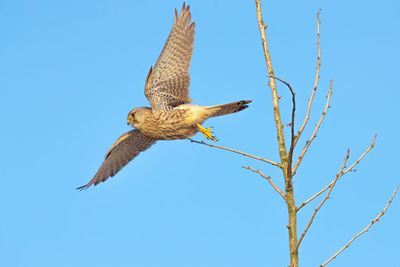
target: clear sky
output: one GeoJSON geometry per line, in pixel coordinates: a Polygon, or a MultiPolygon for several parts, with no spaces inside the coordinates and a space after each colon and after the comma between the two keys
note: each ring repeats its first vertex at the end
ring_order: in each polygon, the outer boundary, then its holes
{"type": "MultiPolygon", "coordinates": [[[[286,208],[280,198],[262,178],[240,167],[246,165],[261,169],[282,186],[280,174],[271,167],[247,158],[184,141],[160,142],[134,160],[115,177],[96,187],[80,192],[74,189],[89,180],[102,162],[104,154],[117,137],[128,129],[125,116],[132,107],[148,105],[143,93],[146,74],[160,53],[173,21],[173,9],[181,7],[182,1],[43,1],[16,1],[0,1],[0,148],[1,183],[0,192],[0,266],[14,267],[37,266],[43,267],[90,266],[194,267],[213,266],[288,266],[286,208]]],[[[320,131],[295,179],[296,200],[301,202],[324,186],[335,176],[348,147],[355,158],[367,147],[374,134],[378,134],[377,146],[357,168],[340,182],[310,230],[300,251],[301,266],[318,266],[362,228],[383,208],[394,189],[399,183],[399,117],[400,5],[398,1],[269,1],[263,0],[264,20],[268,24],[269,44],[277,76],[290,82],[298,94],[298,123],[302,118],[313,83],[316,59],[316,11],[321,7],[321,32],[322,64],[320,85],[309,126],[304,136],[309,136],[322,110],[330,78],[335,80],[332,106],[320,131]]],[[[213,126],[220,144],[278,160],[270,96],[253,1],[207,1],[193,0],[189,3],[196,26],[195,47],[191,70],[192,79],[191,96],[195,103],[209,105],[244,99],[254,100],[250,108],[240,113],[207,121],[205,126],[213,126]]],[[[391,209],[371,231],[359,239],[329,266],[397,266],[399,249],[400,199],[395,199],[391,209]]],[[[290,99],[285,87],[280,86],[284,121],[288,124],[290,99]]],[[[299,232],[304,226],[317,202],[301,211],[299,219],[299,232]]]]}

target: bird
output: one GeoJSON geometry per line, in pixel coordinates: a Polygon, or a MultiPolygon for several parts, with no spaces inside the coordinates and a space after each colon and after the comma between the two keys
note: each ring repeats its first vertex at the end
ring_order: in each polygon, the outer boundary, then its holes
{"type": "Polygon", "coordinates": [[[107,152],[103,162],[94,176],[88,183],[77,188],[79,191],[101,183],[114,176],[136,156],[150,147],[159,140],[167,140],[188,139],[200,131],[208,140],[217,141],[210,128],[206,128],[201,125],[207,119],[241,111],[247,108],[251,100],[244,100],[220,105],[204,106],[192,104],[189,95],[190,76],[189,71],[192,55],[195,31],[195,24],[191,16],[190,6],[183,3],[180,15],[175,8],[174,22],[166,42],[156,63],[149,71],[146,79],[144,93],[149,102],[151,107],[140,107],[132,109],[127,115],[127,124],[135,128],[121,135],[107,152]]]}

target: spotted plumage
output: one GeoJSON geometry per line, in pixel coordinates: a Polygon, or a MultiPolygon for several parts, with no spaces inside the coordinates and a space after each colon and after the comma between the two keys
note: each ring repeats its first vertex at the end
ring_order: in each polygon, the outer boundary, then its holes
{"type": "Polygon", "coordinates": [[[174,24],[164,47],[154,67],[150,68],[146,81],[144,92],[152,107],[145,107],[135,108],[128,113],[128,124],[135,128],[122,135],[109,149],[101,166],[94,176],[89,182],[77,189],[86,189],[93,185],[97,185],[118,173],[124,166],[141,152],[147,149],[158,140],[172,140],[189,138],[200,131],[209,139],[216,140],[209,128],[205,128],[200,125],[209,118],[228,114],[240,111],[248,107],[249,100],[238,101],[226,104],[211,106],[203,106],[191,104],[189,93],[190,78],[189,71],[193,48],[195,25],[191,18],[190,7],[183,4],[180,14],[175,10],[174,24]]]}

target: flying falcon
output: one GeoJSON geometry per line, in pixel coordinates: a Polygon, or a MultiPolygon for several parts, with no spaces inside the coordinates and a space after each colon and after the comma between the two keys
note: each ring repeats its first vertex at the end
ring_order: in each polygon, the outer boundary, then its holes
{"type": "Polygon", "coordinates": [[[150,70],[147,76],[144,93],[150,103],[151,107],[141,107],[132,109],[128,114],[128,124],[135,129],[125,133],[113,144],[106,154],[102,164],[92,179],[86,184],[76,189],[85,189],[98,184],[117,174],[129,162],[141,152],[146,150],[158,140],[169,140],[184,139],[194,136],[199,130],[207,139],[216,140],[209,128],[205,128],[200,124],[209,118],[228,114],[240,111],[248,107],[249,99],[226,104],[211,106],[203,106],[191,104],[191,100],[189,96],[189,86],[190,82],[189,69],[192,55],[195,29],[195,24],[191,18],[190,7],[183,4],[180,14],[175,10],[174,24],[162,51],[155,65],[150,70]]]}

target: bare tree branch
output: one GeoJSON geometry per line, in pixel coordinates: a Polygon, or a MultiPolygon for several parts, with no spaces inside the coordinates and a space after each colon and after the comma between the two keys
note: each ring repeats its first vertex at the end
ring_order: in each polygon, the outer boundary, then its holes
{"type": "MultiPolygon", "coordinates": [[[[344,170],[343,173],[339,179],[343,176],[349,172],[353,171],[354,169],[369,152],[374,148],[376,141],[377,136],[376,134],[371,142],[371,143],[354,163],[344,170]]],[[[298,211],[327,190],[333,186],[334,181],[332,181],[326,186],[318,192],[305,201],[300,205],[298,206],[297,211],[298,211]]]]}
{"type": "Polygon", "coordinates": [[[297,143],[305,128],[310,117],[311,108],[312,106],[316,91],[317,91],[320,75],[321,62],[321,58],[320,37],[320,23],[321,25],[320,18],[320,10],[318,10],[317,15],[317,61],[315,79],[312,93],[311,94],[308,101],[307,110],[304,120],[298,132],[294,142],[295,147],[297,143]]]}
{"type": "Polygon", "coordinates": [[[289,82],[286,81],[277,77],[272,77],[275,79],[281,82],[287,86],[290,91],[290,92],[292,96],[292,106],[291,121],[291,125],[290,123],[291,129],[291,134],[294,140],[295,137],[294,132],[295,119],[296,105],[295,92],[289,82]]]}
{"type": "MultiPolygon", "coordinates": [[[[296,136],[295,131],[296,99],[296,95],[293,89],[289,83],[279,78],[275,77],[267,41],[266,25],[263,20],[261,4],[261,0],[255,0],[257,21],[262,43],[262,47],[268,75],[269,86],[271,90],[272,98],[274,120],[276,128],[280,162],[276,162],[238,150],[189,139],[192,142],[224,150],[264,162],[280,168],[283,172],[284,184],[284,190],[277,186],[271,177],[259,170],[249,166],[241,166],[243,168],[256,173],[266,180],[272,187],[284,200],[287,206],[288,212],[288,225],[287,225],[289,240],[290,267],[298,267],[299,248],[312,225],[321,208],[325,205],[337,183],[345,174],[354,170],[364,157],[371,151],[375,144],[376,135],[369,146],[349,167],[347,166],[350,156],[350,150],[348,150],[341,167],[332,181],[326,186],[297,207],[296,206],[293,182],[293,178],[302,162],[306,153],[315,139],[330,106],[330,101],[333,89],[333,81],[331,81],[326,98],[326,102],[323,111],[318,120],[309,139],[302,149],[295,163],[293,163],[293,153],[310,119],[313,103],[319,84],[321,64],[320,31],[320,9],[317,14],[317,57],[315,77],[313,89],[309,98],[305,116],[299,129],[296,136]],[[289,89],[292,96],[291,131],[290,147],[288,151],[286,145],[285,135],[279,104],[280,98],[277,91],[276,80],[285,84],[289,89]],[[302,208],[324,193],[326,193],[317,207],[316,207],[300,237],[297,236],[297,212],[302,208]]],[[[330,258],[319,266],[323,267],[334,259],[341,253],[350,246],[352,242],[370,229],[387,211],[397,193],[398,189],[397,187],[384,209],[371,221],[369,225],[356,235],[330,258]]]]}
{"type": "Polygon", "coordinates": [[[258,174],[262,177],[269,182],[269,183],[277,193],[279,193],[284,200],[286,201],[286,199],[285,195],[282,191],[273,181],[271,177],[264,174],[264,173],[257,169],[255,169],[249,166],[242,166],[242,168],[249,170],[258,174]]]}
{"type": "Polygon", "coordinates": [[[350,156],[350,150],[348,149],[342,165],[340,169],[332,183],[332,185],[330,189],[321,202],[314,211],[308,223],[300,237],[297,246],[298,249],[312,224],[316,216],[319,211],[329,198],[329,197],[335,186],[340,177],[342,176],[347,165],[348,160],[350,156]]]}
{"type": "Polygon", "coordinates": [[[313,140],[314,140],[317,135],[317,133],[326,115],[327,111],[330,107],[330,99],[332,94],[333,86],[333,81],[330,82],[330,87],[326,99],[326,103],[323,111],[318,121],[310,138],[306,143],[300,155],[293,168],[292,175],[294,176],[296,173],[297,169],[300,165],[313,140]]]}
{"type": "Polygon", "coordinates": [[[354,170],[354,169],[368,153],[374,148],[376,141],[377,135],[375,135],[371,142],[370,146],[365,150],[357,160],[344,171],[344,175],[345,174],[354,170]]]}
{"type": "Polygon", "coordinates": [[[293,153],[295,146],[295,141],[296,137],[294,133],[295,123],[296,103],[295,93],[289,82],[288,82],[277,77],[272,77],[283,83],[288,87],[292,96],[292,106],[291,121],[290,125],[291,129],[291,137],[290,148],[288,154],[287,172],[288,174],[287,175],[291,177],[292,175],[292,167],[293,153]]]}
{"type": "Polygon", "coordinates": [[[294,194],[292,176],[292,172],[287,171],[292,167],[288,165],[289,159],[286,149],[285,139],[279,104],[279,98],[275,82],[273,68],[267,42],[266,33],[266,26],[264,23],[262,15],[262,10],[260,0],[255,0],[256,8],[256,13],[259,31],[261,36],[263,50],[269,78],[269,85],[271,89],[273,106],[273,111],[277,135],[281,168],[283,173],[285,184],[285,189],[286,203],[288,210],[288,225],[287,225],[289,240],[290,266],[293,267],[298,267],[298,250],[296,249],[297,241],[297,222],[295,198],[294,194]]]}
{"type": "Polygon", "coordinates": [[[362,235],[367,232],[368,232],[371,227],[380,220],[380,219],[386,212],[391,204],[397,193],[398,189],[398,187],[397,187],[390,198],[387,204],[381,212],[366,226],[363,230],[358,233],[352,238],[340,249],[331,257],[320,265],[320,267],[323,267],[333,260],[346,249],[351,245],[353,241],[354,241],[362,235]]]}
{"type": "Polygon", "coordinates": [[[192,139],[188,138],[191,142],[207,146],[214,148],[220,149],[234,153],[238,154],[254,159],[267,163],[280,168],[281,166],[280,164],[268,159],[263,158],[258,156],[253,155],[242,151],[229,148],[217,145],[213,145],[205,142],[203,141],[199,141],[192,139]]]}
{"type": "Polygon", "coordinates": [[[269,85],[271,89],[273,104],[273,110],[275,123],[276,125],[278,142],[279,146],[279,152],[281,159],[286,157],[286,150],[284,134],[283,126],[280,113],[279,104],[279,98],[275,81],[274,77],[275,77],[271,59],[268,46],[266,35],[266,31],[265,30],[267,27],[264,22],[262,16],[262,12],[260,0],[256,0],[256,12],[259,30],[261,37],[265,61],[267,66],[267,70],[269,78],[269,85]]]}

